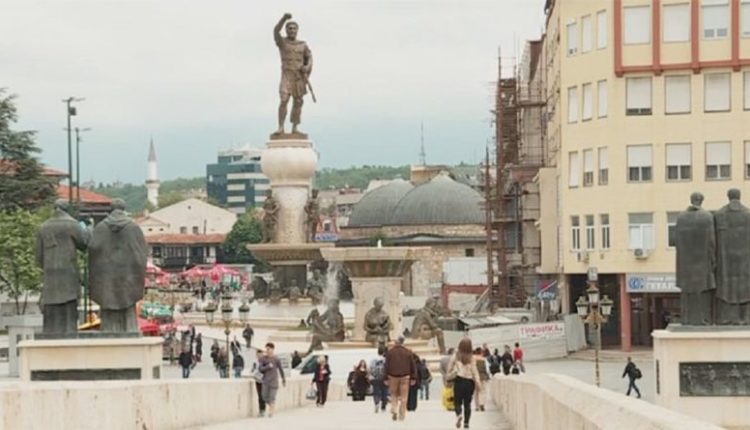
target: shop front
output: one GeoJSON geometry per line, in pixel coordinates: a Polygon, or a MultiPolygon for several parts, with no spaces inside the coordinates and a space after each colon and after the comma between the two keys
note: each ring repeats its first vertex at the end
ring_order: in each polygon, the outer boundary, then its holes
{"type": "Polygon", "coordinates": [[[665,328],[672,321],[679,321],[680,315],[680,291],[676,284],[675,273],[628,273],[625,280],[626,291],[630,301],[631,331],[632,346],[652,346],[651,331],[665,328]]]}

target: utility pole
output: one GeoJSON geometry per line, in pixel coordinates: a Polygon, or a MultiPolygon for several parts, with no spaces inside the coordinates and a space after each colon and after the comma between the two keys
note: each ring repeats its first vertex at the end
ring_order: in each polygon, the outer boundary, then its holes
{"type": "Polygon", "coordinates": [[[71,96],[61,101],[66,104],[67,126],[66,130],[67,134],[68,167],[68,185],[69,189],[68,198],[68,202],[72,204],[73,198],[73,175],[72,154],[71,117],[77,115],[76,107],[71,104],[74,102],[83,101],[83,98],[76,98],[71,96]]]}
{"type": "Polygon", "coordinates": [[[424,166],[426,165],[426,154],[424,142],[424,131],[423,122],[421,122],[420,125],[420,138],[421,142],[420,153],[420,164],[424,166]]]}
{"type": "Polygon", "coordinates": [[[86,128],[80,129],[77,127],[75,127],[76,148],[75,153],[76,151],[76,199],[77,205],[80,211],[80,204],[81,200],[80,195],[80,144],[81,140],[80,133],[90,131],[92,128],[86,128]]]}

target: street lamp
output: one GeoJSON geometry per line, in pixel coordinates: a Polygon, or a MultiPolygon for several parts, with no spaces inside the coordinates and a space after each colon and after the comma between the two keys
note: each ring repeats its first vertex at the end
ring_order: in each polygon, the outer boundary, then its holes
{"type": "MultiPolygon", "coordinates": [[[[207,324],[210,326],[213,324],[215,312],[220,309],[221,315],[221,319],[225,329],[224,332],[226,339],[226,347],[229,352],[229,336],[231,333],[230,327],[234,321],[233,318],[234,308],[232,304],[232,296],[228,293],[221,296],[221,305],[219,308],[215,302],[210,302],[204,309],[207,324]]],[[[243,299],[241,306],[238,307],[239,319],[240,323],[245,324],[248,319],[250,308],[243,299]]]]}
{"type": "Polygon", "coordinates": [[[601,347],[601,325],[607,322],[612,310],[613,302],[606,294],[600,299],[600,291],[597,285],[597,279],[590,276],[588,282],[589,286],[586,291],[586,294],[580,296],[576,303],[576,309],[579,316],[584,319],[584,323],[587,324],[596,331],[595,348],[595,381],[598,388],[600,385],[600,372],[599,355],[601,347]]]}
{"type": "Polygon", "coordinates": [[[84,98],[67,97],[67,99],[63,99],[62,102],[66,103],[67,127],[66,129],[67,133],[68,166],[68,181],[69,191],[68,200],[71,204],[73,200],[73,187],[72,183],[73,179],[72,153],[71,128],[71,117],[77,115],[77,108],[71,104],[74,102],[83,101],[84,98]]]}

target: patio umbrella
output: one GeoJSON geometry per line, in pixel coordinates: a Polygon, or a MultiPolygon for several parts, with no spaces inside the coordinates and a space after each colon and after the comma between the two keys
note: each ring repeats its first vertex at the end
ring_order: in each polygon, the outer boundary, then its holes
{"type": "Polygon", "coordinates": [[[146,274],[158,275],[159,274],[163,273],[163,270],[157,266],[153,263],[152,259],[148,259],[147,261],[146,270],[146,274]]]}

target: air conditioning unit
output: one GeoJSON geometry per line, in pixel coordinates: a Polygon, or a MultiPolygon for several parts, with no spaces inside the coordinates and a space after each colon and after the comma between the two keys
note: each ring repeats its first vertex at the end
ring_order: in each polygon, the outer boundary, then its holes
{"type": "Polygon", "coordinates": [[[649,251],[645,249],[637,248],[639,249],[634,249],[633,254],[636,259],[647,259],[649,256],[649,251]]]}
{"type": "Polygon", "coordinates": [[[589,252],[587,251],[581,251],[577,253],[577,260],[580,262],[588,262],[589,260],[589,252]]]}

